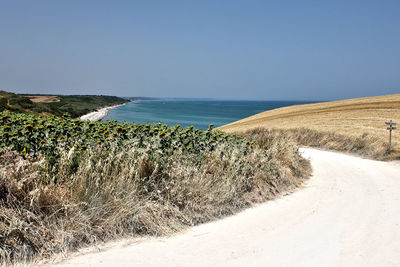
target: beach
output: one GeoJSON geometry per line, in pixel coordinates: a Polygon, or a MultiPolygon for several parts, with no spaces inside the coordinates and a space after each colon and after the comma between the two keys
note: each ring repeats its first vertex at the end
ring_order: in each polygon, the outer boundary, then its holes
{"type": "Polygon", "coordinates": [[[121,104],[112,106],[102,108],[98,110],[87,114],[80,117],[81,120],[98,121],[102,119],[108,115],[110,110],[111,110],[117,107],[125,105],[126,104],[121,104]]]}

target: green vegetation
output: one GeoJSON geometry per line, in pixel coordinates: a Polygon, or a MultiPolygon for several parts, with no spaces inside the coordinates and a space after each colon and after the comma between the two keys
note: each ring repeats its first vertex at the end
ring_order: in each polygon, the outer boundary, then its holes
{"type": "Polygon", "coordinates": [[[252,204],[273,198],[298,186],[310,172],[310,165],[299,154],[297,148],[290,139],[266,133],[245,138],[212,130],[201,131],[194,128],[169,127],[165,125],[140,125],[114,122],[87,122],[67,117],[41,116],[3,111],[0,115],[0,261],[5,264],[30,260],[76,249],[84,245],[116,238],[143,235],[162,235],[171,233],[190,226],[234,213],[252,204]]]}
{"type": "Polygon", "coordinates": [[[37,105],[31,101],[27,98],[19,95],[3,91],[0,90],[0,111],[7,110],[9,110],[17,112],[24,112],[28,110],[32,110],[34,113],[36,108],[40,106],[41,105],[37,105]]]}
{"type": "Polygon", "coordinates": [[[72,118],[77,118],[91,112],[95,111],[101,107],[123,104],[129,102],[129,100],[114,96],[104,96],[82,95],[59,95],[57,96],[60,100],[60,102],[45,103],[46,106],[50,108],[50,113],[56,115],[61,115],[68,112],[72,118]]]}
{"type": "MultiPolygon", "coordinates": [[[[60,101],[50,102],[43,102],[35,103],[30,100],[31,95],[20,95],[3,91],[0,91],[0,111],[8,110],[22,113],[45,114],[45,115],[50,114],[57,116],[61,116],[65,113],[68,113],[72,118],[76,118],[96,110],[103,107],[121,104],[129,102],[129,100],[113,96],[104,96],[82,95],[69,95],[71,96],[60,95],[54,96],[60,101]]],[[[39,97],[44,97],[47,95],[33,95],[39,97]]]]}
{"type": "Polygon", "coordinates": [[[116,121],[98,122],[83,121],[78,119],[71,119],[65,114],[63,118],[52,116],[47,117],[32,115],[21,114],[4,111],[0,113],[0,146],[9,147],[18,152],[23,154],[24,157],[31,156],[57,157],[59,152],[56,149],[61,146],[63,150],[68,150],[73,149],[77,151],[84,151],[90,146],[109,146],[111,142],[120,145],[125,145],[128,143],[135,143],[138,147],[145,148],[151,146],[155,149],[160,149],[161,153],[169,155],[178,149],[188,153],[200,153],[206,151],[212,151],[218,144],[227,143],[231,145],[250,148],[251,143],[243,138],[234,135],[230,135],[220,131],[211,131],[211,125],[207,131],[198,130],[193,127],[185,128],[180,128],[179,125],[172,127],[159,123],[155,125],[147,124],[140,124],[118,123],[116,121]]]}

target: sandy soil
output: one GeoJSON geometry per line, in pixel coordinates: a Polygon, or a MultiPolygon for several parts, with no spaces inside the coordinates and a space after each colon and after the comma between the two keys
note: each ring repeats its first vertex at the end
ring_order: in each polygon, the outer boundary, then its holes
{"type": "Polygon", "coordinates": [[[43,96],[39,95],[37,96],[27,96],[32,102],[39,103],[45,103],[58,102],[61,100],[56,96],[43,96]]]}
{"type": "Polygon", "coordinates": [[[102,108],[94,112],[81,116],[80,119],[83,120],[97,121],[102,119],[108,115],[110,110],[111,110],[117,107],[124,105],[124,104],[120,105],[116,105],[108,107],[102,108]]]}
{"type": "Polygon", "coordinates": [[[235,216],[195,227],[185,232],[172,237],[122,241],[111,244],[111,248],[99,252],[94,249],[79,256],[71,257],[58,266],[396,266],[400,265],[400,162],[379,162],[342,154],[311,149],[303,149],[304,156],[311,159],[314,174],[303,188],[292,194],[247,210],[235,216]]]}

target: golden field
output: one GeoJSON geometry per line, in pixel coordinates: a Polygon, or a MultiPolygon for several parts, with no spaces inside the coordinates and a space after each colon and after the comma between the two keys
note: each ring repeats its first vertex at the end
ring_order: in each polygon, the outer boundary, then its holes
{"type": "MultiPolygon", "coordinates": [[[[297,130],[302,130],[302,134],[309,130],[313,132],[326,133],[333,135],[338,135],[336,139],[345,138],[353,139],[362,136],[367,136],[374,139],[375,146],[379,146],[387,148],[389,135],[385,122],[391,120],[400,124],[400,94],[390,95],[360,98],[328,102],[300,105],[285,107],[263,112],[218,128],[226,132],[242,133],[257,128],[265,128],[271,130],[290,130],[292,133],[297,130]]],[[[392,138],[393,146],[390,154],[394,155],[400,154],[400,130],[394,130],[392,138]]],[[[308,145],[303,142],[302,145],[308,145]]]]}
{"type": "Polygon", "coordinates": [[[27,96],[32,102],[37,103],[45,103],[60,102],[60,100],[57,96],[39,95],[32,95],[28,96],[27,96]]]}

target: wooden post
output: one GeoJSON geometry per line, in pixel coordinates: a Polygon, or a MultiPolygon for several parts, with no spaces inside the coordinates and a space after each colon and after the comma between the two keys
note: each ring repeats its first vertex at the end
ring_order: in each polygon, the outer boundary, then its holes
{"type": "Polygon", "coordinates": [[[392,131],[398,128],[395,127],[393,126],[397,124],[391,121],[393,120],[390,120],[390,122],[386,122],[384,123],[390,127],[387,127],[387,130],[389,130],[389,152],[391,151],[392,141],[392,131]]]}

